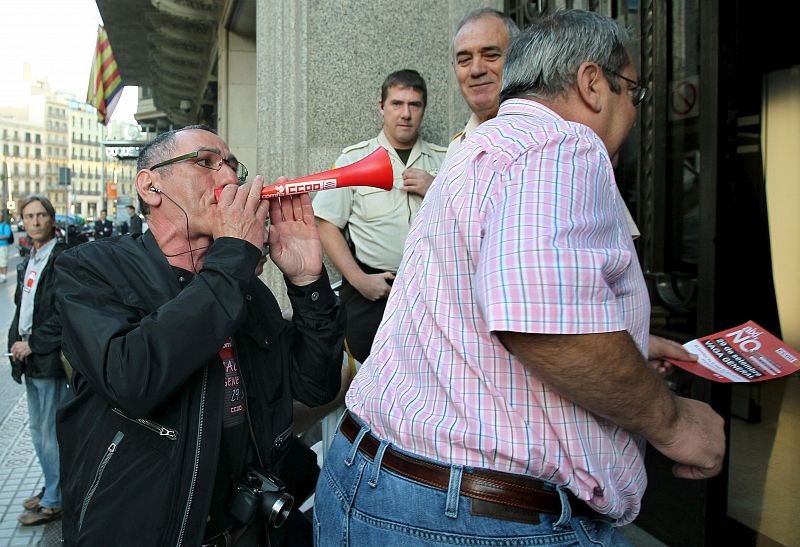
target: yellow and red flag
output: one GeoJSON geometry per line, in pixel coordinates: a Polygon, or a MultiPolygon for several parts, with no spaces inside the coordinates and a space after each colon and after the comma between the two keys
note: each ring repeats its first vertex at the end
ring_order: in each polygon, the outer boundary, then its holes
{"type": "Polygon", "coordinates": [[[112,52],[108,36],[103,26],[99,26],[95,54],[92,66],[87,98],[87,102],[97,108],[97,116],[100,123],[107,124],[120,97],[123,87],[120,73],[112,52]]]}

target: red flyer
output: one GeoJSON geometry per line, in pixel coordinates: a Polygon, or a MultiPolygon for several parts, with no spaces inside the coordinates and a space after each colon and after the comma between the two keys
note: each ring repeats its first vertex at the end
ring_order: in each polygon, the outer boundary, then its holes
{"type": "Polygon", "coordinates": [[[752,321],[742,325],[690,341],[683,345],[688,351],[698,356],[698,362],[670,360],[675,365],[695,375],[717,382],[725,383],[734,382],[759,382],[782,377],[800,371],[800,353],[752,321]]]}

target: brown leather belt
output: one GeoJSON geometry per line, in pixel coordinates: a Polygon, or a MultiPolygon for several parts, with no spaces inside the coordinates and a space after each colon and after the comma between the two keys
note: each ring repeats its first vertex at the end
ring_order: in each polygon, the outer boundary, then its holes
{"type": "MultiPolygon", "coordinates": [[[[530,522],[538,522],[538,513],[561,514],[562,507],[559,495],[556,491],[547,489],[543,482],[529,477],[482,469],[464,472],[461,481],[460,494],[473,499],[473,513],[500,518],[530,522]]],[[[420,483],[447,491],[449,486],[450,467],[415,458],[397,451],[389,446],[384,453],[382,460],[382,466],[400,475],[420,483]]],[[[341,432],[352,444],[355,440],[361,427],[353,418],[350,413],[346,412],[340,427],[341,432]]],[[[573,496],[569,495],[573,516],[585,516],[593,518],[606,518],[573,496]]],[[[373,436],[367,433],[361,441],[358,448],[363,453],[373,460],[381,443],[373,436]]]]}

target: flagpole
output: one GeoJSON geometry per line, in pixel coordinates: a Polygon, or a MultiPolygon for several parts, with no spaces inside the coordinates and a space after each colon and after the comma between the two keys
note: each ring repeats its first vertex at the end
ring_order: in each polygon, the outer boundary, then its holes
{"type": "Polygon", "coordinates": [[[107,209],[107,205],[106,203],[107,197],[106,188],[107,190],[106,169],[105,137],[101,142],[101,171],[102,175],[101,194],[101,207],[100,211],[96,211],[98,216],[103,209],[107,209]]]}
{"type": "Polygon", "coordinates": [[[69,227],[70,205],[70,189],[68,185],[66,188],[66,200],[65,223],[65,243],[69,246],[69,227]]]}

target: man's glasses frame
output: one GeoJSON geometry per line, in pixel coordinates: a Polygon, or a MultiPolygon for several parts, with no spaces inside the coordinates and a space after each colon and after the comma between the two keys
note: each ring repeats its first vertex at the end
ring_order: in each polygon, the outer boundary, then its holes
{"type": "Polygon", "coordinates": [[[148,169],[152,170],[186,160],[199,157],[201,153],[207,153],[219,157],[219,161],[211,165],[203,165],[198,163],[194,164],[210,170],[219,171],[223,165],[228,165],[236,174],[240,184],[245,182],[248,174],[248,171],[244,164],[235,160],[226,159],[216,152],[204,149],[200,149],[195,151],[157,163],[148,169]]]}
{"type": "Polygon", "coordinates": [[[643,102],[647,97],[650,89],[639,82],[626,77],[621,74],[606,67],[602,66],[601,68],[605,71],[633,85],[628,91],[634,106],[637,106],[643,102]]]}

